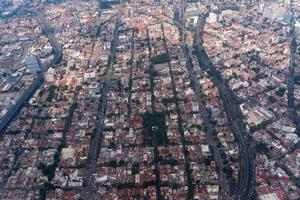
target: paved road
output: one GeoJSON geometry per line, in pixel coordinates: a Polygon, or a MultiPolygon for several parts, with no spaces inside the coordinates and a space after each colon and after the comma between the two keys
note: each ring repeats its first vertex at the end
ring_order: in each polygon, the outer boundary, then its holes
{"type": "Polygon", "coordinates": [[[112,70],[115,58],[116,47],[117,45],[119,32],[118,29],[120,25],[120,19],[121,15],[119,11],[117,18],[115,28],[113,33],[113,37],[111,45],[111,49],[108,62],[108,69],[103,88],[100,103],[100,108],[97,115],[97,123],[95,132],[92,138],[91,138],[89,147],[90,147],[86,165],[87,170],[87,174],[84,178],[84,195],[83,193],[85,199],[94,199],[95,190],[97,189],[95,185],[94,180],[93,174],[95,174],[97,169],[97,161],[98,153],[101,147],[99,143],[101,143],[103,130],[104,126],[104,121],[106,113],[108,93],[111,88],[112,80],[111,78],[112,74],[112,70]]]}
{"type": "Polygon", "coordinates": [[[290,26],[291,28],[291,34],[290,51],[290,59],[289,66],[288,83],[288,107],[292,109],[294,108],[294,79],[295,63],[295,56],[297,47],[295,30],[294,23],[294,18],[290,26]]]}
{"type": "Polygon", "coordinates": [[[47,37],[54,51],[54,57],[51,61],[50,63],[47,63],[42,66],[42,70],[45,71],[47,71],[49,67],[50,67],[58,63],[60,60],[62,56],[62,50],[60,45],[57,41],[53,34],[53,30],[46,19],[44,18],[42,13],[36,10],[27,8],[21,8],[20,11],[23,12],[27,12],[32,14],[36,16],[39,23],[42,28],[43,31],[47,37]]]}
{"type": "MultiPolygon", "coordinates": [[[[99,37],[100,31],[102,27],[103,26],[107,23],[113,20],[113,18],[114,18],[118,15],[116,14],[114,15],[113,15],[108,19],[107,20],[102,22],[97,25],[95,26],[97,26],[96,30],[96,34],[97,35],[93,36],[92,41],[92,49],[89,57],[87,66],[90,66],[91,60],[92,56],[93,57],[95,45],[96,43],[96,39],[99,37]]],[[[99,11],[98,17],[100,17],[102,13],[103,12],[99,11]]]]}
{"type": "MultiPolygon", "coordinates": [[[[3,118],[0,123],[0,134],[4,133],[4,132],[6,128],[11,122],[14,118],[17,113],[21,110],[24,105],[24,103],[28,101],[39,87],[44,83],[43,75],[42,73],[38,73],[37,75],[37,79],[33,81],[33,82],[14,106],[10,108],[10,109],[3,118]]],[[[42,66],[42,71],[46,71],[49,67],[53,66],[59,62],[62,56],[62,51],[59,44],[55,38],[53,34],[52,29],[45,19],[41,13],[33,9],[23,8],[25,7],[21,7],[17,9],[19,10],[17,11],[23,11],[31,13],[35,15],[38,19],[38,21],[42,27],[52,46],[54,51],[54,56],[53,60],[49,63],[42,66]]]]}
{"type": "Polygon", "coordinates": [[[192,58],[189,51],[188,52],[188,47],[186,45],[186,40],[185,33],[186,35],[185,22],[186,18],[185,15],[186,3],[184,2],[183,4],[181,14],[182,12],[181,19],[181,25],[179,26],[178,27],[181,32],[182,43],[181,46],[182,49],[186,59],[186,64],[193,87],[199,106],[199,112],[203,118],[206,130],[206,133],[208,137],[208,143],[213,149],[213,155],[214,159],[219,167],[219,171],[218,172],[220,177],[219,178],[220,191],[219,198],[222,199],[228,199],[229,191],[229,186],[228,181],[226,177],[226,175],[223,171],[224,166],[223,161],[223,160],[220,155],[217,147],[217,143],[214,139],[213,135],[215,130],[210,122],[210,116],[207,110],[204,102],[203,102],[201,89],[198,83],[198,80],[196,75],[193,69],[192,58]]]}
{"type": "Polygon", "coordinates": [[[193,84],[193,88],[195,92],[196,96],[199,106],[199,112],[201,115],[203,119],[203,123],[205,124],[205,131],[208,138],[208,142],[209,144],[213,149],[213,156],[219,168],[218,173],[220,177],[219,186],[220,184],[220,199],[228,199],[229,190],[229,186],[228,181],[226,177],[226,175],[223,171],[224,167],[223,160],[220,155],[218,147],[213,135],[215,130],[210,122],[210,117],[202,98],[202,93],[195,73],[193,70],[193,66],[189,60],[190,58],[188,53],[185,49],[184,53],[187,59],[187,68],[189,72],[190,78],[193,84]]]}
{"type": "MultiPolygon", "coordinates": [[[[226,83],[222,81],[219,77],[211,76],[215,85],[218,87],[221,99],[223,103],[228,119],[230,126],[236,137],[238,141],[240,151],[241,163],[241,177],[239,181],[239,186],[238,188],[231,198],[235,200],[250,200],[252,196],[255,183],[255,161],[251,147],[248,142],[247,136],[247,132],[243,123],[241,116],[241,112],[237,103],[235,96],[226,83]]],[[[208,13],[201,15],[198,21],[196,29],[196,42],[198,58],[201,66],[207,67],[209,71],[214,72],[210,74],[220,74],[212,65],[202,45],[203,43],[202,35],[204,30],[204,27],[208,13]]]]}
{"type": "MultiPolygon", "coordinates": [[[[178,116],[177,121],[178,126],[181,137],[181,140],[185,162],[185,169],[187,177],[188,188],[187,192],[188,196],[188,200],[190,200],[194,198],[194,183],[190,161],[187,146],[187,142],[185,137],[184,132],[181,113],[179,103],[178,101],[175,101],[176,108],[176,112],[178,116]]],[[[174,80],[174,76],[171,64],[171,61],[169,60],[168,64],[170,79],[171,77],[171,82],[173,94],[175,99],[179,99],[176,89],[175,81],[174,80]]],[[[163,39],[164,45],[166,52],[166,54],[170,55],[168,48],[167,40],[165,34],[164,26],[162,22],[161,24],[161,28],[163,33],[163,39]]]]}

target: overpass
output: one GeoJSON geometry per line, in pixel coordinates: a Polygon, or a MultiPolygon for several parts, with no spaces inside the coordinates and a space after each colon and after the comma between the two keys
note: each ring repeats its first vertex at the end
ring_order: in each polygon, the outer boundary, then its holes
{"type": "Polygon", "coordinates": [[[50,67],[58,63],[62,57],[62,52],[61,48],[59,44],[55,38],[53,34],[53,30],[50,26],[46,19],[44,18],[42,13],[36,10],[27,8],[21,8],[20,12],[26,12],[35,15],[44,33],[48,38],[51,45],[54,51],[54,57],[50,63],[47,63],[42,66],[43,71],[47,71],[50,67]]]}
{"type": "Polygon", "coordinates": [[[62,51],[60,46],[53,34],[53,33],[52,29],[44,17],[42,13],[36,10],[23,7],[22,7],[18,9],[19,13],[20,11],[27,12],[36,16],[39,23],[43,30],[43,31],[48,38],[51,45],[54,51],[54,58],[51,60],[52,61],[41,66],[42,72],[38,73],[37,77],[19,99],[16,104],[12,106],[2,119],[0,122],[0,134],[3,134],[6,128],[13,120],[16,115],[22,108],[27,101],[31,98],[38,88],[40,88],[43,84],[44,83],[43,72],[47,71],[50,67],[55,65],[56,64],[61,61],[62,55],[62,51]]]}
{"type": "Polygon", "coordinates": [[[204,13],[199,16],[199,19],[197,24],[195,42],[195,48],[198,59],[201,66],[203,66],[211,77],[214,83],[218,88],[220,97],[223,103],[228,119],[229,123],[234,134],[238,141],[240,152],[240,159],[241,157],[240,168],[241,168],[239,184],[237,189],[232,193],[234,193],[230,198],[233,200],[250,200],[252,196],[255,184],[255,161],[252,150],[247,138],[247,132],[241,117],[242,115],[240,110],[238,104],[236,104],[236,98],[234,93],[230,90],[228,85],[222,78],[218,70],[214,68],[203,46],[203,37],[204,27],[206,22],[206,18],[209,13],[204,13]]]}

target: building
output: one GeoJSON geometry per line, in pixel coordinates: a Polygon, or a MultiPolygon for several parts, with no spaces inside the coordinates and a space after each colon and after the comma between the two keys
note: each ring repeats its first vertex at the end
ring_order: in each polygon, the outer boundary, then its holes
{"type": "Polygon", "coordinates": [[[262,195],[258,198],[261,200],[280,200],[276,194],[277,193],[270,193],[268,194],[262,195]]]}
{"type": "Polygon", "coordinates": [[[46,75],[44,75],[47,82],[54,82],[55,80],[55,75],[54,77],[55,72],[54,68],[49,68],[47,72],[44,74],[46,75]]]}
{"type": "Polygon", "coordinates": [[[186,10],[187,26],[192,28],[196,26],[197,23],[199,18],[200,12],[198,8],[190,8],[186,10]]]}
{"type": "Polygon", "coordinates": [[[26,72],[29,73],[36,73],[41,71],[41,69],[36,57],[32,56],[27,56],[25,59],[25,63],[27,67],[26,72]]]}

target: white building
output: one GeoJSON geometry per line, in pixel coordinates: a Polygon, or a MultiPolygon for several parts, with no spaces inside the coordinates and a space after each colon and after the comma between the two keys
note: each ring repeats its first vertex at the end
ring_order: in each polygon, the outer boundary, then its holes
{"type": "Polygon", "coordinates": [[[54,68],[49,68],[48,70],[44,75],[47,82],[54,82],[55,81],[55,77],[54,74],[55,76],[55,72],[54,68]]]}
{"type": "Polygon", "coordinates": [[[261,199],[259,200],[280,200],[276,194],[277,193],[271,193],[263,195],[262,194],[259,198],[261,199]]]}

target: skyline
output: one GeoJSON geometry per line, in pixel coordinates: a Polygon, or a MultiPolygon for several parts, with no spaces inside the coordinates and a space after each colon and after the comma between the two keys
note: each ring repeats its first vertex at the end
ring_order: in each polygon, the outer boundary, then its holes
{"type": "Polygon", "coordinates": [[[163,199],[280,200],[300,198],[300,160],[299,135],[300,75],[299,64],[300,1],[185,1],[173,0],[151,1],[42,1],[2,0],[0,4],[0,75],[0,199],[163,199]]]}

